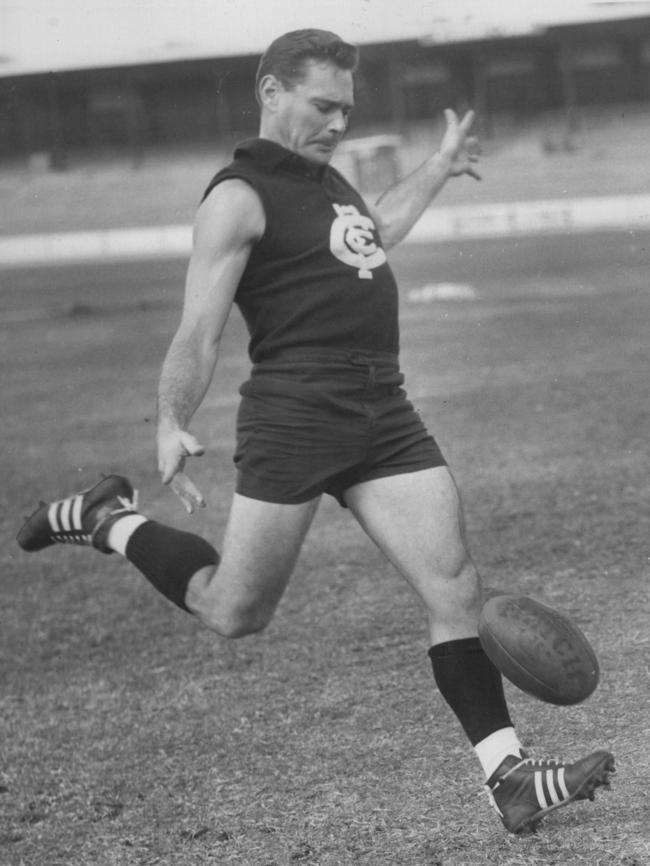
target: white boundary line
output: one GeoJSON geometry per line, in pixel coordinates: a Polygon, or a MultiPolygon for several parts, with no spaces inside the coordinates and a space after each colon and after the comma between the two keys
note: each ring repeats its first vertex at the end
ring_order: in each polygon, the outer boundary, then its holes
{"type": "Polygon", "coordinates": [[[35,266],[61,262],[106,261],[123,259],[187,257],[191,248],[192,226],[176,226],[146,227],[141,228],[25,235],[0,238],[0,267],[27,265],[35,266]]]}
{"type": "Polygon", "coordinates": [[[650,229],[650,195],[617,197],[596,197],[580,199],[543,200],[513,203],[501,203],[440,209],[432,208],[426,211],[406,239],[412,243],[426,243],[431,241],[506,237],[542,234],[557,234],[585,232],[610,229],[650,229]]]}
{"type": "MultiPolygon", "coordinates": [[[[650,229],[650,195],[599,197],[488,204],[428,209],[404,241],[412,244],[454,240],[587,232],[597,230],[650,229]]],[[[0,237],[0,267],[35,266],[63,262],[106,261],[125,259],[187,257],[191,251],[192,227],[185,225],[166,226],[0,237]]]]}

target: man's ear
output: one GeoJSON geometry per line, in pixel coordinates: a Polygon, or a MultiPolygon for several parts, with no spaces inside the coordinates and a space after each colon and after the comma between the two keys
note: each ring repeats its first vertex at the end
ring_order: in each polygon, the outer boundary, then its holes
{"type": "Polygon", "coordinates": [[[261,80],[258,87],[259,98],[262,105],[270,111],[274,111],[277,105],[278,99],[280,94],[284,89],[278,78],[272,74],[267,74],[261,80]]]}

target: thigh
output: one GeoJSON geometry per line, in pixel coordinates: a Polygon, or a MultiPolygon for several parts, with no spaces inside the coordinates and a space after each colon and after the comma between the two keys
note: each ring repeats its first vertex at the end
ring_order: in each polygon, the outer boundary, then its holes
{"type": "Polygon", "coordinates": [[[258,500],[235,494],[233,500],[223,542],[221,562],[204,595],[204,603],[213,603],[225,611],[266,610],[271,612],[279,602],[293,570],[306,534],[316,512],[318,499],[296,505],[277,504],[258,500]]]}
{"type": "Polygon", "coordinates": [[[441,467],[375,479],[358,484],[345,492],[347,504],[366,532],[413,587],[431,612],[460,603],[465,608],[476,593],[476,574],[467,551],[460,497],[455,483],[447,467],[441,467]]]}

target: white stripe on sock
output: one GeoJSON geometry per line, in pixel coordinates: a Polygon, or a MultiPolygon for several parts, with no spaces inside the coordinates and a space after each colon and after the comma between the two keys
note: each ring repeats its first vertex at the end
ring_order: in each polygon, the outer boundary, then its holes
{"type": "Polygon", "coordinates": [[[474,749],[487,779],[491,777],[504,759],[510,755],[520,756],[522,747],[512,726],[494,732],[475,745],[474,749]]]}
{"type": "Polygon", "coordinates": [[[110,527],[106,541],[107,546],[114,551],[124,556],[126,552],[126,548],[132,535],[138,527],[148,520],[141,514],[125,514],[124,516],[116,520],[114,524],[110,527]]]}
{"type": "Polygon", "coordinates": [[[541,808],[547,808],[548,804],[545,798],[543,787],[543,775],[541,771],[536,771],[534,775],[534,780],[535,790],[538,801],[541,808]]]}

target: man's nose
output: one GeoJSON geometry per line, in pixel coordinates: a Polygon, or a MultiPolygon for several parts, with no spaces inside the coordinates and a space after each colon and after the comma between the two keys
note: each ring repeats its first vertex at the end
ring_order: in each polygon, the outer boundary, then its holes
{"type": "Polygon", "coordinates": [[[347,116],[342,110],[333,111],[329,124],[329,130],[338,134],[342,134],[347,129],[347,116]]]}

